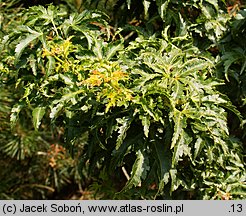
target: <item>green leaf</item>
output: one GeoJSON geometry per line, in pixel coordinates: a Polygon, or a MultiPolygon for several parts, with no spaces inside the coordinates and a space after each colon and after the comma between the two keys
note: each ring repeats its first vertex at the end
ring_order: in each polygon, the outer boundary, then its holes
{"type": "Polygon", "coordinates": [[[18,102],[20,103],[16,103],[12,109],[11,112],[10,119],[11,127],[13,128],[16,124],[19,118],[19,114],[22,109],[24,108],[24,103],[22,102],[18,102]]]}
{"type": "Polygon", "coordinates": [[[171,1],[169,0],[156,0],[156,4],[158,5],[158,8],[160,16],[163,20],[164,22],[165,20],[165,16],[167,12],[169,2],[171,1]]]}
{"type": "Polygon", "coordinates": [[[46,57],[48,58],[47,66],[46,75],[49,76],[51,75],[55,68],[55,61],[54,57],[50,56],[46,57]]]}
{"type": "Polygon", "coordinates": [[[128,10],[130,10],[131,4],[131,0],[127,0],[127,6],[128,10]]]}
{"type": "Polygon", "coordinates": [[[31,30],[29,30],[33,33],[27,35],[25,39],[21,40],[17,45],[15,49],[15,55],[16,61],[15,59],[16,63],[19,59],[22,53],[26,47],[30,45],[31,41],[32,42],[42,35],[42,33],[31,30]]]}
{"type": "Polygon", "coordinates": [[[62,102],[66,102],[70,100],[74,100],[76,95],[78,95],[84,92],[86,90],[82,89],[80,89],[74,92],[70,92],[66,94],[62,95],[62,97],[60,99],[56,100],[53,101],[53,104],[56,104],[62,102]]]}
{"type": "Polygon", "coordinates": [[[37,76],[37,62],[34,55],[33,54],[29,56],[28,60],[31,68],[34,76],[37,76]]]}
{"type": "Polygon", "coordinates": [[[41,121],[45,113],[46,107],[37,107],[33,110],[32,114],[33,120],[33,124],[36,131],[39,127],[41,123],[41,121]]]}
{"type": "Polygon", "coordinates": [[[163,190],[164,186],[168,183],[170,177],[169,173],[171,166],[171,155],[169,150],[165,149],[164,143],[162,142],[158,142],[158,141],[154,143],[155,148],[157,157],[156,160],[158,160],[158,166],[160,170],[159,172],[160,174],[160,179],[159,190],[163,190]]]}
{"type": "Polygon", "coordinates": [[[59,74],[59,78],[67,85],[73,85],[74,83],[71,78],[63,74],[59,74]]]}
{"type": "Polygon", "coordinates": [[[195,143],[194,147],[195,147],[194,158],[195,160],[201,151],[204,145],[204,142],[202,138],[200,137],[198,137],[195,143]]]}
{"type": "Polygon", "coordinates": [[[191,138],[184,130],[181,130],[180,138],[178,139],[176,145],[175,143],[174,150],[172,160],[172,166],[173,168],[177,165],[181,157],[184,156],[188,155],[190,159],[192,159],[191,154],[191,148],[189,146],[192,140],[192,136],[191,138]]]}
{"type": "Polygon", "coordinates": [[[145,136],[148,137],[150,124],[150,118],[147,114],[147,116],[144,116],[140,115],[139,117],[142,121],[142,123],[144,131],[145,136]]]}
{"type": "MultiPolygon", "coordinates": [[[[214,14],[213,15],[213,11],[211,7],[209,6],[205,6],[201,3],[200,2],[200,7],[202,11],[202,12],[204,15],[208,20],[212,19],[214,14]]],[[[209,23],[204,23],[207,24],[209,23]]]]}
{"type": "Polygon", "coordinates": [[[94,53],[98,58],[100,61],[103,57],[103,44],[102,40],[97,39],[99,38],[94,38],[94,43],[92,49],[94,53]]]}
{"type": "Polygon", "coordinates": [[[214,153],[213,152],[214,148],[209,146],[207,149],[208,163],[211,164],[214,162],[214,153]]]}
{"type": "Polygon", "coordinates": [[[142,134],[140,133],[130,139],[127,140],[123,146],[122,144],[118,150],[114,149],[111,155],[112,155],[112,159],[110,163],[111,170],[115,170],[115,168],[121,165],[123,165],[122,164],[124,160],[124,156],[131,152],[131,148],[134,144],[138,143],[142,143],[142,134]]]}
{"type": "Polygon", "coordinates": [[[180,137],[183,131],[183,128],[187,127],[186,126],[186,121],[181,111],[175,110],[173,116],[174,114],[174,120],[173,118],[174,124],[174,131],[172,140],[171,145],[171,149],[177,144],[178,140],[180,137]]]}
{"type": "Polygon", "coordinates": [[[118,42],[108,44],[108,45],[106,49],[106,59],[109,60],[118,52],[116,51],[122,50],[124,48],[123,43],[123,41],[116,41],[118,42]]]}
{"type": "Polygon", "coordinates": [[[50,117],[53,121],[54,120],[58,117],[59,112],[61,111],[64,106],[64,104],[65,103],[61,102],[59,103],[55,106],[54,106],[51,108],[50,117]]]}
{"type": "Polygon", "coordinates": [[[124,117],[120,119],[120,118],[116,119],[116,121],[122,126],[120,126],[116,129],[118,129],[118,134],[119,134],[116,141],[116,145],[115,149],[118,150],[123,142],[127,134],[127,132],[130,127],[132,120],[130,117],[124,117]]]}
{"type": "Polygon", "coordinates": [[[144,162],[144,156],[140,150],[139,149],[136,153],[137,158],[136,159],[133,165],[131,173],[131,177],[130,178],[122,190],[123,191],[131,189],[134,185],[135,187],[138,186],[141,182],[141,177],[143,173],[145,168],[146,168],[144,162]]]}
{"type": "Polygon", "coordinates": [[[142,97],[140,100],[140,103],[144,111],[145,112],[149,114],[155,121],[158,121],[163,122],[163,121],[159,115],[157,114],[159,113],[154,111],[152,106],[150,106],[154,103],[153,102],[152,100],[151,102],[146,100],[147,99],[142,97]]]}
{"type": "Polygon", "coordinates": [[[146,20],[148,17],[148,12],[151,2],[148,0],[143,0],[144,10],[144,14],[146,20]]]}
{"type": "Polygon", "coordinates": [[[22,99],[26,99],[27,103],[29,101],[28,98],[29,94],[30,96],[32,92],[35,87],[35,84],[34,83],[30,83],[26,85],[24,94],[22,98],[22,99]]]}
{"type": "Polygon", "coordinates": [[[171,186],[170,193],[171,193],[176,190],[178,186],[177,183],[177,170],[175,169],[171,169],[170,172],[171,182],[171,186]]]}
{"type": "Polygon", "coordinates": [[[218,10],[218,0],[204,0],[214,6],[215,9],[218,10]]]}

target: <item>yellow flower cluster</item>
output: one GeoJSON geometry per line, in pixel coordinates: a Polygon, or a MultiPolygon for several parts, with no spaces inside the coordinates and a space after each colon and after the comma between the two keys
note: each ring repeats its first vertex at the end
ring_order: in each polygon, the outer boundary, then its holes
{"type": "Polygon", "coordinates": [[[70,41],[72,37],[69,38],[65,40],[61,42],[63,43],[54,43],[54,41],[51,41],[48,46],[50,48],[43,48],[42,53],[42,58],[49,57],[53,57],[55,60],[56,64],[55,71],[58,72],[64,72],[73,71],[74,73],[75,66],[77,62],[72,58],[68,55],[73,52],[74,52],[75,48],[71,41],[70,41]]]}
{"type": "Polygon", "coordinates": [[[43,48],[42,58],[49,56],[57,56],[61,57],[65,59],[69,57],[67,56],[74,50],[74,46],[71,41],[70,41],[72,37],[69,37],[61,43],[52,43],[53,41],[49,44],[50,48],[50,50],[46,49],[48,48],[43,48]]]}
{"type": "Polygon", "coordinates": [[[88,85],[89,88],[99,87],[101,88],[97,89],[95,93],[97,97],[97,100],[101,100],[105,98],[107,99],[106,113],[107,112],[108,112],[111,107],[118,106],[123,106],[127,102],[132,100],[133,96],[132,97],[132,92],[131,90],[126,88],[120,81],[125,81],[129,78],[127,74],[125,72],[118,70],[111,72],[104,72],[106,71],[101,72],[97,70],[93,70],[90,75],[87,79],[83,81],[83,85],[84,84],[88,85]]]}
{"type": "Polygon", "coordinates": [[[100,72],[96,70],[93,70],[90,75],[89,78],[84,81],[84,83],[89,85],[90,86],[99,86],[103,83],[110,83],[112,87],[116,88],[119,87],[119,81],[127,80],[128,76],[127,74],[121,71],[114,71],[111,73],[100,72]]]}

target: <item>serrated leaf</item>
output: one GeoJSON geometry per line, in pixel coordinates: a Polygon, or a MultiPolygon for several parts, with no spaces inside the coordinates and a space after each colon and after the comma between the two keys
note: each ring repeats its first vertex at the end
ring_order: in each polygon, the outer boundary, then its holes
{"type": "Polygon", "coordinates": [[[170,1],[171,0],[156,0],[156,2],[158,6],[159,11],[158,11],[160,15],[160,16],[163,20],[164,21],[168,6],[168,5],[170,1]]]}
{"type": "MultiPolygon", "coordinates": [[[[212,17],[213,13],[212,14],[213,11],[211,7],[202,5],[202,3],[200,3],[200,7],[202,11],[202,12],[204,15],[208,20],[212,19],[213,15],[212,17]]],[[[209,22],[205,23],[205,25],[209,24],[207,23],[209,22]]]]}
{"type": "Polygon", "coordinates": [[[202,137],[198,137],[196,141],[194,146],[195,150],[194,155],[194,159],[196,159],[203,147],[204,143],[203,139],[200,138],[202,137]]]}
{"type": "Polygon", "coordinates": [[[59,103],[55,106],[54,106],[51,108],[50,117],[53,121],[56,117],[57,119],[57,117],[59,113],[62,109],[64,105],[64,103],[60,102],[62,103],[59,103]]]}
{"type": "Polygon", "coordinates": [[[139,142],[141,142],[142,137],[141,132],[134,137],[131,137],[133,138],[126,141],[125,145],[121,145],[119,149],[117,150],[114,149],[112,153],[112,159],[110,163],[110,166],[112,170],[114,170],[116,166],[117,167],[123,164],[124,156],[131,152],[131,146],[139,142]]]}
{"type": "Polygon", "coordinates": [[[19,118],[19,114],[21,110],[22,110],[24,106],[23,102],[22,102],[15,104],[13,108],[11,110],[10,121],[12,129],[16,124],[19,118]]]}
{"type": "Polygon", "coordinates": [[[178,185],[176,185],[177,183],[177,170],[176,169],[172,169],[168,172],[170,173],[171,181],[171,186],[170,193],[171,193],[177,189],[178,185]]]}
{"type": "Polygon", "coordinates": [[[33,83],[28,83],[30,84],[26,85],[24,94],[22,98],[22,99],[26,99],[29,100],[27,99],[30,94],[31,94],[33,89],[35,86],[35,84],[33,83]]]}
{"type": "Polygon", "coordinates": [[[219,103],[217,104],[222,103],[227,103],[227,100],[223,99],[219,94],[212,94],[214,95],[209,95],[205,96],[201,99],[203,103],[204,102],[208,102],[219,103]]]}
{"type": "Polygon", "coordinates": [[[148,116],[144,116],[140,115],[139,117],[142,121],[142,124],[145,136],[148,137],[150,124],[150,117],[148,116]]]}
{"type": "Polygon", "coordinates": [[[135,70],[134,69],[133,74],[140,75],[141,77],[135,80],[134,83],[136,87],[136,89],[140,89],[145,85],[146,85],[147,82],[156,78],[157,77],[161,76],[160,75],[156,73],[152,74],[144,72],[146,71],[140,70],[135,70]]]}
{"type": "Polygon", "coordinates": [[[63,74],[59,74],[60,79],[67,85],[73,85],[74,83],[71,78],[63,74]]]}
{"type": "Polygon", "coordinates": [[[105,55],[106,55],[106,59],[109,60],[118,52],[116,51],[122,50],[124,47],[122,41],[118,42],[117,40],[117,42],[108,44],[105,55]]]}
{"type": "Polygon", "coordinates": [[[148,12],[151,2],[148,0],[143,0],[144,10],[144,14],[146,20],[148,17],[148,12]]]}
{"type": "Polygon", "coordinates": [[[94,40],[94,45],[93,43],[92,49],[94,53],[98,58],[98,59],[102,59],[103,57],[103,52],[102,47],[103,49],[103,44],[102,40],[98,40],[96,37],[94,40]]]}
{"type": "Polygon", "coordinates": [[[76,95],[80,94],[84,92],[84,89],[79,89],[81,90],[78,90],[74,92],[70,92],[66,94],[63,95],[60,99],[56,100],[53,101],[54,105],[55,104],[62,102],[65,102],[70,100],[74,100],[76,95]]]}
{"type": "Polygon", "coordinates": [[[132,167],[131,176],[130,178],[122,190],[123,191],[131,189],[134,185],[135,187],[138,186],[141,182],[141,178],[144,171],[144,156],[140,150],[139,149],[136,153],[137,158],[136,159],[132,167]]]}
{"type": "Polygon", "coordinates": [[[164,149],[163,143],[161,142],[156,142],[154,143],[157,157],[156,159],[158,159],[158,163],[160,170],[160,177],[161,181],[159,186],[159,190],[160,190],[168,183],[169,179],[169,171],[171,167],[171,156],[169,151],[164,149]]]}
{"type": "Polygon", "coordinates": [[[171,145],[171,150],[175,146],[178,140],[182,133],[184,127],[185,129],[186,125],[186,122],[184,117],[181,111],[175,110],[173,115],[174,115],[173,119],[174,123],[174,131],[172,140],[171,145]]]}
{"type": "Polygon", "coordinates": [[[218,10],[218,0],[204,0],[214,6],[215,9],[218,10]]]}
{"type": "Polygon", "coordinates": [[[16,62],[18,61],[22,53],[27,46],[29,46],[31,42],[32,42],[42,35],[41,33],[34,31],[33,33],[26,36],[25,39],[21,40],[18,44],[15,49],[15,54],[16,62]]]}
{"type": "Polygon", "coordinates": [[[122,125],[118,127],[118,134],[119,134],[116,141],[116,145],[115,149],[118,150],[123,142],[127,134],[126,134],[129,128],[130,128],[131,122],[132,120],[128,117],[123,117],[125,118],[117,119],[116,119],[119,125],[120,124],[122,125]]]}
{"type": "Polygon", "coordinates": [[[174,41],[178,40],[179,38],[179,40],[183,39],[183,40],[187,38],[188,36],[187,28],[187,24],[180,13],[179,14],[179,29],[177,29],[178,33],[177,31],[177,36],[174,41]]]}
{"type": "MultiPolygon", "coordinates": [[[[196,63],[187,67],[187,70],[182,71],[181,75],[184,76],[186,76],[193,73],[197,73],[198,72],[206,69],[213,66],[212,65],[211,63],[206,61],[202,61],[197,59],[198,60],[191,60],[195,62],[196,62],[196,63]]],[[[190,61],[189,63],[191,63],[190,61]]]]}
{"type": "Polygon", "coordinates": [[[41,121],[45,113],[46,107],[37,107],[33,110],[32,114],[33,120],[33,124],[36,131],[39,127],[41,123],[41,121]]]}
{"type": "Polygon", "coordinates": [[[38,75],[37,74],[37,62],[34,55],[32,54],[31,54],[28,59],[30,66],[32,70],[34,76],[38,75]]]}
{"type": "Polygon", "coordinates": [[[50,76],[54,70],[56,65],[54,64],[56,63],[54,57],[50,56],[47,56],[48,60],[47,64],[46,68],[47,66],[46,75],[49,76],[50,76]]]}
{"type": "Polygon", "coordinates": [[[179,161],[182,156],[186,156],[187,154],[192,160],[191,155],[191,150],[189,146],[190,142],[192,141],[192,137],[191,137],[183,130],[182,129],[180,133],[180,137],[177,141],[174,147],[174,149],[172,159],[172,167],[175,167],[179,161]]]}
{"type": "Polygon", "coordinates": [[[141,100],[140,104],[141,104],[144,111],[145,112],[149,114],[155,121],[159,121],[160,119],[157,112],[154,112],[152,107],[150,105],[149,101],[147,102],[148,101],[144,98],[141,98],[141,100]]]}

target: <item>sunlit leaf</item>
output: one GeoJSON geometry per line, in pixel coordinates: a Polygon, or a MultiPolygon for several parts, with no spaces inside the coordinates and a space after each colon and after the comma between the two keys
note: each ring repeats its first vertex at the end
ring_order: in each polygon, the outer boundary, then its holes
{"type": "Polygon", "coordinates": [[[130,128],[131,122],[132,121],[131,118],[127,117],[125,117],[121,119],[116,119],[118,123],[121,126],[118,126],[118,136],[116,142],[116,149],[117,151],[123,142],[127,134],[126,134],[129,128],[130,128]]]}
{"type": "Polygon", "coordinates": [[[39,127],[41,123],[41,121],[45,113],[46,107],[37,107],[33,110],[32,114],[33,120],[33,124],[36,131],[39,127]]]}
{"type": "Polygon", "coordinates": [[[32,30],[32,34],[27,35],[24,39],[19,42],[15,49],[15,54],[16,60],[17,62],[20,57],[25,48],[30,45],[30,43],[34,41],[43,34],[40,33],[32,30]]]}
{"type": "Polygon", "coordinates": [[[137,157],[132,167],[131,176],[130,178],[122,190],[123,191],[132,188],[134,185],[135,187],[138,186],[141,182],[141,178],[144,171],[145,166],[144,159],[145,161],[144,156],[140,150],[136,152],[136,157],[137,157]]]}

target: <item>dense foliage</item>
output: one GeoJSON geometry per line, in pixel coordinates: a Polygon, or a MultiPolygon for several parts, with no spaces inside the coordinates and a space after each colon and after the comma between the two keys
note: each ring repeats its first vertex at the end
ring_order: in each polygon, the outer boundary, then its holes
{"type": "Polygon", "coordinates": [[[65,185],[74,185],[74,190],[90,189],[95,194],[95,198],[117,199],[245,199],[245,116],[245,74],[246,70],[245,47],[245,18],[246,12],[242,3],[237,2],[209,0],[205,1],[194,0],[190,1],[130,0],[124,1],[67,1],[57,5],[33,6],[25,10],[21,1],[0,1],[1,19],[0,104],[0,139],[1,171],[0,198],[57,198],[66,190],[65,185]],[[13,16],[12,11],[17,12],[18,16],[13,16]],[[12,169],[12,175],[5,176],[12,169]]]}

